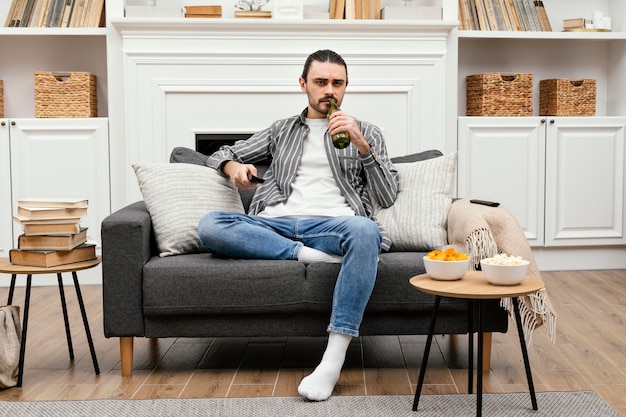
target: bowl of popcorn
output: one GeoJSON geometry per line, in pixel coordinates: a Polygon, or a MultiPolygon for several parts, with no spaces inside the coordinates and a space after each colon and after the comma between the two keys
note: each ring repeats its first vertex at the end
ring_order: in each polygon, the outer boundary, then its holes
{"type": "Polygon", "coordinates": [[[453,248],[449,248],[444,250],[433,250],[423,257],[424,264],[426,272],[432,279],[439,280],[457,280],[462,278],[468,270],[469,260],[468,256],[464,253],[458,252],[453,248]]]}
{"type": "Polygon", "coordinates": [[[485,278],[492,284],[497,285],[517,285],[526,277],[529,266],[529,261],[525,260],[518,256],[512,256],[502,253],[489,258],[485,258],[480,261],[481,269],[485,278]]]}

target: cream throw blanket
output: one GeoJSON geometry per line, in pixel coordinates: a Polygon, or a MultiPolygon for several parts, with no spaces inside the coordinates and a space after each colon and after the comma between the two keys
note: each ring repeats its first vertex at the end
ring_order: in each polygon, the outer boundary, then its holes
{"type": "MultiPolygon", "coordinates": [[[[456,250],[466,252],[470,258],[470,269],[475,270],[480,264],[480,260],[501,253],[518,256],[530,262],[528,274],[541,279],[535,259],[523,231],[514,216],[501,205],[497,208],[472,203],[467,199],[460,199],[453,203],[449,211],[447,225],[448,241],[456,250]]],[[[554,344],[556,335],[556,315],[545,288],[538,292],[520,298],[520,312],[527,343],[531,344],[533,330],[545,324],[548,337],[554,344]]],[[[512,299],[502,299],[502,306],[512,315],[512,299]]]]}

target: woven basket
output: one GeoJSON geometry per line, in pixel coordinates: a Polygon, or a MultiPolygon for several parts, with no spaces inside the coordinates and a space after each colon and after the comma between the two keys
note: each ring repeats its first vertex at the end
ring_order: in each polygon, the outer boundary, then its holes
{"type": "Polygon", "coordinates": [[[540,81],[540,115],[551,116],[594,116],[596,109],[596,83],[595,79],[583,79],[579,80],[561,79],[549,79],[540,81]]]}
{"type": "Polygon", "coordinates": [[[532,74],[524,74],[486,73],[466,76],[467,88],[466,92],[467,96],[466,112],[467,116],[532,116],[532,96],[533,78],[532,74]]]}
{"type": "Polygon", "coordinates": [[[3,93],[3,82],[4,81],[0,80],[0,118],[4,117],[4,110],[3,93]]]}
{"type": "Polygon", "coordinates": [[[68,72],[64,73],[42,72],[35,72],[34,77],[35,101],[35,117],[43,118],[97,117],[96,75],[86,72],[68,72]]]}

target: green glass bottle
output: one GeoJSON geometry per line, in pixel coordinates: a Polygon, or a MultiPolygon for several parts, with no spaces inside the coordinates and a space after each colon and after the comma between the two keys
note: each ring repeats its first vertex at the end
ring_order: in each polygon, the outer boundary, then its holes
{"type": "MultiPolygon", "coordinates": [[[[341,149],[346,148],[350,143],[350,137],[348,132],[340,132],[332,135],[332,140],[333,144],[336,148],[341,149]]],[[[340,109],[335,100],[331,98],[330,102],[330,106],[329,110],[327,114],[327,120],[330,121],[331,114],[335,112],[340,110],[340,109]]]]}

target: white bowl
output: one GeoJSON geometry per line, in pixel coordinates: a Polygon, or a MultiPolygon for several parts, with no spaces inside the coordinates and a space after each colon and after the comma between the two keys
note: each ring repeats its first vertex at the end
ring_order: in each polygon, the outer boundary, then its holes
{"type": "Polygon", "coordinates": [[[520,265],[505,265],[489,264],[481,260],[481,269],[485,278],[492,284],[497,285],[517,285],[526,277],[529,266],[529,261],[525,260],[524,259],[520,265]]]}
{"type": "Polygon", "coordinates": [[[468,270],[469,260],[449,261],[433,260],[424,256],[423,260],[426,272],[430,277],[436,280],[457,280],[462,278],[468,270]]]}

